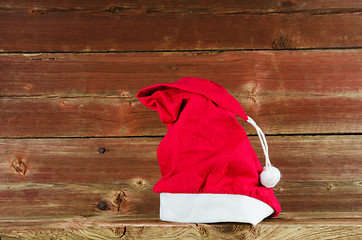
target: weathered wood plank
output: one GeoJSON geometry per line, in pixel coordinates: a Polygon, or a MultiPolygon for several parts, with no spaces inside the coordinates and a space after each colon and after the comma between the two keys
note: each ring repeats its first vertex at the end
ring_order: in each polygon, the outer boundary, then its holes
{"type": "MultiPolygon", "coordinates": [[[[24,216],[58,216],[117,215],[126,219],[135,215],[146,218],[158,218],[159,195],[152,192],[153,185],[160,177],[155,151],[161,138],[145,138],[109,139],[101,138],[99,139],[1,139],[0,144],[0,152],[6,153],[0,156],[0,219],[24,216]],[[104,201],[106,210],[101,212],[97,204],[104,201]],[[97,152],[99,147],[104,147],[106,151],[102,154],[97,152]]],[[[270,154],[274,164],[280,169],[283,175],[281,182],[275,190],[284,212],[322,211],[327,212],[362,212],[362,196],[360,179],[362,166],[360,160],[362,139],[358,136],[334,136],[290,137],[269,137],[270,154]],[[337,153],[334,149],[340,149],[337,153]]],[[[250,137],[258,156],[263,156],[257,137],[250,137]]]]}
{"type": "Polygon", "coordinates": [[[194,6],[194,2],[190,3],[171,3],[171,1],[159,1],[152,3],[148,1],[118,3],[118,1],[99,2],[88,1],[80,3],[68,0],[63,6],[47,1],[5,1],[0,6],[0,52],[85,51],[181,50],[216,49],[276,49],[354,47],[361,47],[362,40],[361,19],[361,5],[358,1],[344,2],[334,1],[328,5],[326,0],[319,3],[312,1],[292,1],[257,2],[249,1],[241,4],[235,1],[228,4],[221,4],[215,1],[211,3],[201,1],[194,6]]]}
{"type": "Polygon", "coordinates": [[[147,220],[125,221],[118,218],[106,216],[101,218],[97,217],[68,218],[52,219],[14,220],[10,222],[0,221],[0,237],[7,239],[22,239],[26,238],[37,239],[52,239],[57,238],[76,239],[80,238],[95,239],[208,239],[276,239],[280,240],[287,239],[329,239],[333,238],[344,239],[359,239],[362,235],[361,214],[351,214],[347,215],[344,213],[322,214],[308,213],[282,214],[278,219],[266,220],[255,227],[245,224],[225,223],[227,224],[185,224],[161,222],[157,220],[147,220]],[[13,228],[9,228],[5,224],[11,224],[13,228]]]}
{"type": "MultiPolygon", "coordinates": [[[[124,136],[131,135],[135,129],[132,126],[128,127],[134,121],[138,121],[134,117],[130,116],[130,111],[134,109],[128,103],[124,103],[121,99],[105,99],[101,98],[97,99],[71,98],[47,98],[33,99],[11,98],[2,98],[0,101],[0,109],[2,109],[0,116],[0,123],[3,127],[0,131],[2,137],[10,136],[27,137],[49,137],[78,136],[124,136]]],[[[136,135],[142,135],[141,131],[136,135]]],[[[139,119],[142,123],[144,120],[139,119]]]]}
{"type": "Polygon", "coordinates": [[[182,77],[191,76],[209,79],[222,84],[228,91],[237,96],[254,98],[254,102],[264,95],[280,95],[329,96],[333,94],[346,95],[352,97],[360,92],[362,76],[362,49],[346,50],[258,51],[210,52],[185,52],[139,53],[75,54],[0,54],[0,96],[17,96],[21,97],[52,96],[64,97],[87,96],[102,96],[134,98],[138,90],[151,84],[175,81],[182,77]]]}
{"type": "MultiPolygon", "coordinates": [[[[175,81],[184,76],[193,76],[207,78],[221,84],[240,101],[247,113],[255,119],[266,133],[274,134],[287,133],[316,133],[361,132],[361,110],[362,56],[360,49],[343,51],[229,52],[216,54],[180,53],[76,54],[0,55],[0,87],[1,103],[0,122],[3,127],[0,131],[2,137],[107,136],[163,135],[166,128],[161,123],[157,114],[140,105],[135,96],[139,89],[155,83],[175,81]]],[[[253,129],[244,124],[248,133],[254,133],[253,129]]]]}
{"type": "MultiPolygon", "coordinates": [[[[5,153],[0,156],[0,182],[4,184],[28,182],[43,183],[112,183],[135,178],[140,178],[146,181],[157,180],[160,176],[157,162],[156,149],[162,138],[121,138],[61,139],[0,139],[0,152],[5,153]],[[105,148],[105,154],[98,153],[99,147],[105,148]]],[[[335,136],[286,136],[282,137],[272,136],[267,137],[271,160],[283,173],[283,179],[287,181],[324,180],[360,180],[362,166],[360,161],[362,140],[360,136],[348,136],[339,135],[335,136]]],[[[249,138],[262,164],[264,160],[262,151],[258,137],[253,136],[249,138]]]]}
{"type": "MultiPolygon", "coordinates": [[[[15,217],[22,217],[25,219],[36,216],[43,217],[90,216],[117,215],[121,219],[127,220],[137,215],[140,218],[158,218],[159,212],[159,194],[151,192],[155,181],[147,181],[140,179],[131,179],[129,180],[121,180],[115,184],[110,183],[104,184],[56,184],[28,183],[4,184],[0,186],[0,219],[12,219],[15,217]]],[[[303,183],[283,180],[275,191],[276,195],[282,206],[282,211],[287,213],[311,211],[320,212],[362,212],[362,207],[360,203],[362,200],[361,183],[358,181],[311,181],[305,180],[303,183]],[[334,189],[329,188],[333,184],[334,189]]]]}
{"type": "MultiPolygon", "coordinates": [[[[0,137],[77,137],[100,136],[148,136],[153,135],[160,136],[166,133],[166,126],[160,121],[158,113],[150,110],[138,102],[125,103],[122,99],[88,98],[42,98],[38,99],[4,98],[0,100],[0,124],[2,128],[0,132],[0,137]]],[[[247,98],[243,105],[246,112],[255,119],[266,134],[317,133],[362,133],[361,116],[362,98],[337,96],[331,97],[307,97],[302,95],[295,97],[283,97],[277,96],[263,97],[258,104],[247,98]]],[[[240,119],[248,134],[255,134],[255,128],[240,119]]]]}
{"type": "MultiPolygon", "coordinates": [[[[75,223],[81,223],[82,226],[87,227],[101,227],[105,226],[114,227],[122,225],[146,226],[150,224],[156,226],[178,226],[182,225],[185,226],[188,224],[161,221],[159,217],[153,218],[137,215],[130,215],[122,217],[118,215],[106,215],[88,216],[56,217],[50,216],[28,216],[27,218],[21,217],[0,218],[0,230],[3,232],[10,232],[10,229],[5,230],[6,224],[12,223],[19,229],[26,227],[30,230],[40,228],[63,228],[65,223],[68,226],[75,223]]],[[[278,217],[265,219],[261,224],[267,225],[269,226],[283,224],[285,225],[298,223],[303,225],[314,224],[324,224],[328,218],[328,224],[332,226],[344,224],[346,226],[361,225],[362,212],[327,212],[323,213],[319,212],[281,212],[278,217]]],[[[225,223],[225,225],[233,225],[233,223],[225,223]]],[[[206,225],[219,225],[217,224],[203,224],[206,225]]],[[[236,224],[240,226],[244,224],[236,224]]]]}
{"type": "Polygon", "coordinates": [[[152,187],[154,182],[149,182],[139,179],[132,179],[128,180],[124,180],[119,183],[95,184],[53,184],[31,183],[33,182],[26,183],[2,185],[0,188],[0,219],[7,219],[21,216],[25,219],[32,216],[46,217],[83,216],[112,215],[118,215],[125,219],[137,215],[142,218],[157,218],[159,213],[159,195],[152,192],[152,187]]]}
{"type": "Polygon", "coordinates": [[[66,0],[62,1],[61,7],[58,3],[42,0],[30,0],[26,1],[22,0],[15,1],[11,0],[3,0],[1,4],[1,10],[18,11],[28,12],[30,7],[36,12],[47,11],[76,11],[91,12],[103,10],[107,10],[114,13],[124,14],[149,13],[184,13],[207,14],[257,13],[262,14],[297,12],[308,12],[316,14],[336,14],[346,12],[356,12],[362,8],[361,2],[357,0],[353,0],[346,2],[338,0],[293,0],[289,1],[277,0],[272,0],[267,3],[261,0],[244,0],[246,1],[230,0],[222,3],[218,0],[198,1],[186,0],[181,2],[177,1],[161,0],[141,0],[137,1],[127,0],[120,2],[116,0],[109,0],[105,1],[99,0],[91,0],[76,1],[66,0]]]}
{"type": "Polygon", "coordinates": [[[27,182],[28,181],[39,183],[112,183],[134,178],[141,177],[146,180],[154,179],[160,177],[156,155],[156,150],[161,138],[134,138],[112,139],[103,138],[85,139],[74,139],[4,139],[0,140],[0,152],[5,153],[0,156],[1,161],[0,174],[0,182],[5,183],[27,182]],[[105,148],[105,153],[99,153],[99,148],[105,148]]]}

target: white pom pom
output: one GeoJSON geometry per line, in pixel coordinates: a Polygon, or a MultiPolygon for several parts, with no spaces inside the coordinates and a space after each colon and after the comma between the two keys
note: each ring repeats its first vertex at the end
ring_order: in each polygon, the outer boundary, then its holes
{"type": "Polygon", "coordinates": [[[264,166],[263,171],[260,175],[260,181],[262,185],[268,188],[272,188],[277,185],[277,184],[280,180],[281,176],[280,170],[275,167],[271,166],[272,167],[268,170],[266,166],[265,168],[264,166]]]}

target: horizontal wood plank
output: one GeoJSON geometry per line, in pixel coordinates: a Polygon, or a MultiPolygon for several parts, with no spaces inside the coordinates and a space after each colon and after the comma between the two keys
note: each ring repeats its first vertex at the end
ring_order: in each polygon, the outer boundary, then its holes
{"type": "MultiPolygon", "coordinates": [[[[90,216],[117,215],[121,219],[127,220],[135,216],[142,218],[158,218],[159,212],[159,194],[151,192],[155,181],[150,182],[140,179],[121,180],[115,184],[110,183],[104,184],[56,184],[28,183],[6,184],[0,186],[0,219],[11,219],[22,216],[25,219],[36,216],[45,217],[90,216]]],[[[282,211],[286,213],[295,212],[304,212],[308,211],[315,212],[362,212],[362,207],[360,203],[362,199],[361,185],[361,181],[309,181],[299,182],[283,180],[275,191],[275,193],[282,207],[282,211]]]]}
{"type": "MultiPolygon", "coordinates": [[[[237,98],[247,113],[255,119],[267,134],[314,133],[362,133],[360,121],[362,104],[361,96],[362,70],[361,50],[328,51],[250,52],[198,53],[142,53],[114,54],[14,54],[0,55],[0,69],[3,74],[0,77],[0,122],[3,127],[0,131],[1,137],[33,137],[128,136],[163,135],[166,129],[159,119],[158,114],[141,105],[135,97],[138,90],[152,84],[175,81],[184,76],[192,76],[210,79],[222,85],[237,98]]],[[[249,134],[256,132],[246,124],[243,124],[249,134]]]]}
{"type": "Polygon", "coordinates": [[[350,239],[358,239],[362,237],[361,232],[362,228],[361,221],[361,214],[352,214],[347,215],[344,213],[323,214],[319,213],[318,214],[310,213],[294,213],[283,214],[277,219],[266,220],[254,227],[247,224],[228,223],[220,224],[186,224],[162,222],[158,220],[137,220],[125,221],[121,219],[107,216],[99,217],[87,217],[48,219],[16,220],[9,221],[0,220],[0,237],[7,239],[22,239],[26,238],[39,239],[69,238],[74,239],[82,238],[93,239],[177,239],[250,239],[268,240],[301,239],[307,240],[336,238],[345,240],[350,239]],[[8,228],[6,224],[11,224],[13,228],[8,228]]]}
{"type": "MultiPolygon", "coordinates": [[[[0,137],[58,137],[129,136],[161,136],[167,132],[166,126],[160,121],[158,113],[148,109],[138,102],[132,103],[125,103],[119,99],[96,99],[90,98],[84,99],[64,98],[46,99],[25,99],[14,98],[10,99],[0,99],[0,125],[4,128],[0,129],[0,137]]],[[[297,99],[287,97],[283,99],[277,97],[263,97],[261,105],[257,105],[251,100],[244,103],[244,110],[254,118],[266,134],[284,134],[353,133],[362,133],[362,127],[360,123],[361,115],[362,99],[345,97],[309,98],[301,96],[297,99]]],[[[241,124],[249,134],[256,134],[255,128],[240,119],[241,124]]]]}
{"type": "MultiPolygon", "coordinates": [[[[156,150],[162,138],[119,138],[61,139],[0,139],[0,151],[4,153],[0,157],[0,183],[18,183],[30,181],[40,183],[111,183],[134,178],[141,178],[146,181],[157,180],[160,176],[157,163],[156,150]],[[99,154],[98,148],[105,148],[105,153],[99,154]]],[[[273,163],[283,172],[283,179],[287,181],[324,180],[360,180],[361,168],[361,160],[360,162],[362,140],[360,136],[348,136],[338,135],[336,136],[268,136],[269,153],[273,163]]],[[[248,137],[262,164],[264,164],[262,148],[257,136],[248,137]]]]}
{"type": "Polygon", "coordinates": [[[245,1],[232,0],[221,2],[217,0],[199,1],[186,0],[182,1],[156,0],[140,0],[136,1],[130,0],[125,0],[121,2],[114,0],[85,0],[81,1],[63,0],[61,6],[56,2],[41,0],[19,0],[15,2],[12,0],[3,0],[1,4],[1,10],[18,11],[27,12],[31,7],[35,12],[48,11],[94,11],[105,10],[104,7],[111,12],[120,14],[155,13],[184,13],[207,14],[257,13],[262,14],[297,12],[310,12],[316,14],[336,14],[346,12],[356,12],[362,8],[362,3],[357,0],[353,0],[346,2],[338,0],[292,0],[288,1],[278,0],[269,1],[268,3],[262,0],[243,0],[245,1]]]}
{"type": "Polygon", "coordinates": [[[216,1],[211,2],[201,1],[197,3],[173,3],[173,1],[140,1],[136,2],[102,1],[67,1],[61,5],[47,1],[3,1],[0,5],[0,52],[83,51],[140,51],[163,50],[236,49],[280,49],[362,47],[361,12],[361,4],[357,1],[346,2],[334,1],[327,5],[327,1],[292,1],[255,2],[250,0],[243,3],[232,1],[228,4],[222,4],[216,1]]]}
{"type": "MultiPolygon", "coordinates": [[[[132,119],[131,112],[134,108],[120,99],[110,99],[58,98],[24,99],[16,98],[10,99],[0,99],[0,109],[2,109],[0,124],[5,127],[0,131],[2,137],[10,136],[27,137],[55,137],[78,136],[117,136],[142,135],[142,132],[131,134],[136,131],[132,126],[126,127],[139,119],[132,119]]],[[[145,122],[141,117],[140,121],[145,122]]]]}
{"type": "Polygon", "coordinates": [[[133,216],[139,215],[140,218],[157,218],[159,213],[159,194],[152,193],[152,185],[150,183],[140,179],[132,179],[128,180],[120,180],[119,183],[95,184],[49,184],[35,183],[11,184],[0,187],[0,206],[0,218],[5,219],[23,216],[24,220],[32,216],[47,217],[51,216],[56,218],[70,216],[84,216],[111,215],[118,215],[126,219],[133,216]]]}
{"type": "Polygon", "coordinates": [[[325,50],[271,51],[195,52],[123,53],[73,54],[69,53],[55,54],[0,54],[0,96],[37,97],[37,96],[62,97],[90,96],[134,98],[138,90],[152,84],[175,81],[182,77],[189,76],[204,78],[214,81],[222,85],[231,93],[237,97],[249,97],[256,101],[265,95],[279,95],[330,96],[335,93],[341,95],[357,96],[361,87],[362,71],[362,50],[325,50]]]}
{"type": "MultiPolygon", "coordinates": [[[[159,202],[158,194],[152,192],[152,187],[160,177],[155,151],[161,138],[138,138],[116,139],[99,138],[97,139],[0,139],[0,151],[5,153],[0,159],[0,219],[31,216],[55,216],[53,217],[100,215],[118,215],[127,219],[135,215],[145,218],[157,218],[159,202]],[[98,203],[103,201],[105,210],[101,212],[98,203]],[[100,146],[107,150],[102,154],[97,152],[100,146]]],[[[285,212],[323,211],[328,212],[362,212],[360,203],[362,199],[360,175],[362,166],[359,158],[361,154],[361,138],[357,136],[326,136],[302,137],[291,136],[287,137],[268,137],[272,162],[281,170],[283,175],[281,183],[274,190],[285,212]]],[[[258,155],[263,156],[257,137],[251,137],[251,142],[258,155]]]]}

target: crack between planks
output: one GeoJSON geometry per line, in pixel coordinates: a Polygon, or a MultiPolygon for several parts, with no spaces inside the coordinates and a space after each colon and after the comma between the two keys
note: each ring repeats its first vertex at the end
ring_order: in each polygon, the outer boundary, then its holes
{"type": "Polygon", "coordinates": [[[261,15],[282,14],[300,14],[321,15],[331,15],[348,14],[361,13],[362,9],[350,9],[346,8],[348,9],[330,9],[313,10],[309,9],[293,10],[278,11],[258,12],[238,11],[232,12],[218,13],[221,15],[261,15]]]}
{"type": "MultiPolygon", "coordinates": [[[[30,95],[17,94],[9,95],[0,95],[0,100],[20,100],[18,99],[27,100],[45,100],[43,99],[49,100],[70,99],[74,100],[95,99],[114,100],[118,100],[124,103],[127,103],[131,105],[139,102],[137,98],[135,93],[128,93],[121,93],[118,95],[100,95],[98,94],[88,95],[80,93],[79,95],[72,94],[70,95],[42,95],[38,94],[30,95]]],[[[362,96],[361,93],[341,93],[319,92],[308,92],[308,96],[305,92],[276,92],[265,94],[260,97],[265,98],[274,97],[285,98],[285,99],[297,97],[303,97],[304,99],[311,98],[316,98],[320,99],[327,98],[338,98],[342,97],[350,99],[356,98],[360,98],[362,96]]],[[[246,95],[238,94],[231,94],[236,98],[242,98],[246,95]]],[[[251,94],[250,98],[255,102],[258,97],[251,94]]]]}
{"type": "MultiPolygon", "coordinates": [[[[0,140],[7,139],[121,139],[142,138],[162,138],[165,136],[163,135],[143,135],[141,136],[67,136],[45,137],[0,137],[0,140]]],[[[294,137],[303,136],[356,136],[361,136],[362,132],[343,132],[339,133],[281,133],[269,134],[265,134],[266,137],[279,137],[296,136],[294,137]]],[[[247,134],[247,136],[251,137],[258,136],[257,134],[247,134]]]]}
{"type": "Polygon", "coordinates": [[[126,100],[136,101],[136,97],[134,96],[130,96],[122,95],[122,93],[118,94],[120,95],[65,95],[61,96],[57,95],[0,95],[0,98],[7,99],[14,99],[12,98],[21,99],[84,99],[91,98],[110,99],[117,99],[121,100],[128,99],[126,100]]]}
{"type": "MultiPolygon", "coordinates": [[[[362,46],[354,46],[352,47],[325,47],[303,48],[297,48],[279,49],[263,48],[247,49],[241,48],[219,49],[185,49],[179,50],[175,49],[153,50],[128,50],[110,51],[106,50],[94,51],[22,51],[24,52],[18,51],[6,51],[0,52],[0,55],[21,54],[94,54],[117,53],[180,53],[215,52],[219,53],[228,52],[235,52],[258,51],[310,51],[333,50],[358,50],[362,49],[362,46]]],[[[57,60],[59,59],[54,59],[57,60]]]]}
{"type": "Polygon", "coordinates": [[[103,13],[109,15],[124,15],[128,16],[141,14],[146,15],[184,14],[201,15],[267,15],[276,14],[280,15],[285,14],[299,14],[324,15],[331,14],[329,15],[343,14],[358,13],[362,12],[362,9],[358,8],[333,8],[311,9],[294,9],[290,7],[285,7],[282,5],[277,8],[273,8],[265,9],[244,11],[226,7],[223,9],[212,7],[192,7],[185,8],[164,6],[164,7],[148,5],[122,4],[113,5],[103,8],[70,7],[66,8],[54,7],[34,7],[29,9],[24,7],[0,7],[0,11],[27,12],[32,15],[42,15],[54,13],[71,13],[71,12],[79,14],[94,14],[103,13]]]}

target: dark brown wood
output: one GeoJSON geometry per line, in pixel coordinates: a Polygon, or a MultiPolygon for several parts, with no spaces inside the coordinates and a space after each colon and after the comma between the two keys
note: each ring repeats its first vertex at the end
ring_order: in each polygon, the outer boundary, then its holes
{"type": "MultiPolygon", "coordinates": [[[[126,220],[135,215],[145,218],[158,218],[158,194],[152,192],[153,185],[160,177],[156,156],[156,148],[162,138],[129,138],[123,139],[93,138],[91,139],[1,139],[0,144],[0,151],[4,153],[0,158],[0,219],[7,219],[16,217],[39,216],[45,217],[120,215],[126,220]],[[101,200],[106,208],[103,212],[98,205],[101,200]],[[99,146],[105,148],[105,154],[98,153],[99,146]]],[[[360,177],[362,168],[360,160],[362,139],[358,136],[290,136],[286,137],[268,137],[272,162],[281,170],[283,176],[281,182],[275,190],[284,212],[308,212],[312,211],[325,212],[361,212],[361,194],[360,177]]],[[[251,137],[251,142],[263,164],[261,147],[257,137],[251,137]]]]}
{"type": "Polygon", "coordinates": [[[34,13],[44,13],[47,11],[84,11],[82,12],[93,11],[108,10],[109,12],[121,14],[154,13],[183,13],[206,14],[240,14],[244,13],[267,14],[273,14],[293,12],[310,12],[316,14],[336,14],[346,12],[355,12],[362,8],[361,2],[357,0],[353,0],[346,2],[338,0],[292,0],[288,1],[278,0],[274,0],[267,2],[260,0],[243,0],[245,1],[232,0],[221,2],[216,0],[200,1],[185,0],[181,2],[180,1],[158,0],[141,0],[137,1],[127,0],[120,2],[116,0],[85,0],[81,1],[63,0],[61,6],[56,2],[40,0],[27,0],[29,1],[20,0],[15,2],[11,0],[4,0],[1,4],[1,10],[21,11],[25,12],[32,8],[34,13]]]}
{"type": "MultiPolygon", "coordinates": [[[[166,134],[166,128],[159,119],[158,114],[141,105],[135,97],[138,90],[151,84],[175,81],[184,76],[192,76],[206,78],[221,84],[233,95],[237,98],[247,113],[257,121],[262,129],[268,134],[313,133],[337,133],[350,132],[358,133],[362,131],[360,122],[362,103],[360,96],[362,73],[361,50],[348,50],[340,51],[327,51],[240,52],[208,53],[138,53],[116,54],[16,54],[0,55],[0,97],[0,123],[3,127],[0,131],[0,136],[7,137],[131,136],[160,135],[166,134]]],[[[255,133],[255,129],[242,122],[248,133],[255,133]]]]}
{"type": "Polygon", "coordinates": [[[334,1],[328,4],[326,0],[319,3],[312,1],[292,1],[256,1],[247,1],[243,3],[236,1],[226,4],[214,1],[210,4],[206,1],[202,1],[196,4],[174,3],[170,1],[159,1],[121,2],[116,1],[100,2],[86,1],[79,3],[72,1],[67,1],[61,5],[47,1],[5,1],[0,4],[0,52],[85,51],[139,51],[164,50],[237,49],[280,49],[362,47],[361,12],[361,4],[357,1],[347,2],[334,1]]]}

